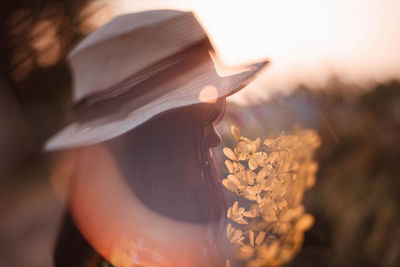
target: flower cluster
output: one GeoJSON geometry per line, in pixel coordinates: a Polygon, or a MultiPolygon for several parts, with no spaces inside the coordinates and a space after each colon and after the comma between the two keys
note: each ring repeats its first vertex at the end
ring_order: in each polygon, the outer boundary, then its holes
{"type": "MultiPolygon", "coordinates": [[[[253,141],[240,135],[240,131],[233,124],[231,128],[232,134],[237,143],[233,150],[227,147],[223,148],[224,154],[228,159],[224,162],[229,173],[222,182],[224,186],[238,196],[238,200],[228,209],[227,216],[231,222],[227,226],[226,232],[228,240],[237,247],[236,258],[247,262],[247,266],[274,266],[281,265],[289,261],[299,250],[303,241],[304,232],[313,225],[313,216],[304,213],[302,202],[304,191],[308,188],[313,186],[316,180],[315,176],[318,166],[313,159],[315,150],[320,146],[320,139],[316,132],[309,130],[297,130],[290,135],[281,134],[275,139],[266,139],[261,143],[260,137],[253,141]]],[[[231,262],[227,260],[227,266],[231,262]]]]}

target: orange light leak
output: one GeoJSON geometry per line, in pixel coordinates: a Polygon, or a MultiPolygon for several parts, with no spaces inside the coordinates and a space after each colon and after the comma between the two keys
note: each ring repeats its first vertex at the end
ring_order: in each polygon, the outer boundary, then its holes
{"type": "Polygon", "coordinates": [[[145,266],[169,266],[173,267],[196,266],[217,266],[217,262],[221,262],[220,255],[212,256],[211,249],[213,248],[210,236],[213,226],[202,224],[186,223],[168,218],[158,214],[148,208],[133,194],[119,170],[117,163],[105,146],[99,144],[81,148],[68,153],[59,158],[60,162],[55,167],[54,176],[62,176],[67,179],[68,191],[67,199],[69,210],[79,230],[96,251],[114,265],[122,267],[145,266]]]}
{"type": "MultiPolygon", "coordinates": [[[[171,8],[189,10],[194,10],[211,36],[222,59],[228,64],[235,64],[263,58],[271,59],[272,64],[252,87],[229,98],[238,100],[242,94],[259,94],[266,97],[266,92],[258,89],[261,83],[269,92],[273,89],[292,88],[299,82],[314,85],[321,85],[333,74],[352,82],[368,82],[372,80],[380,81],[394,77],[400,77],[400,21],[397,16],[400,12],[400,0],[328,0],[324,1],[312,0],[287,1],[255,0],[242,1],[220,0],[185,1],[181,0],[153,0],[141,1],[119,0],[100,0],[92,3],[107,3],[108,13],[119,14],[161,8],[171,8]]],[[[104,16],[98,16],[103,18],[100,23],[104,23],[104,16]]]]}
{"type": "Polygon", "coordinates": [[[210,103],[214,103],[217,101],[218,95],[218,91],[216,87],[212,85],[208,85],[201,89],[199,96],[199,100],[203,102],[210,103]]]}

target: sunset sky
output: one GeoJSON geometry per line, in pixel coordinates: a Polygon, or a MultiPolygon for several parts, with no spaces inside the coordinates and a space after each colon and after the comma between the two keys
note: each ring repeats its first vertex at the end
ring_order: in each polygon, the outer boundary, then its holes
{"type": "Polygon", "coordinates": [[[400,77],[400,0],[328,0],[322,1],[312,0],[290,1],[249,0],[245,1],[207,0],[196,1],[180,0],[144,0],[140,1],[120,0],[100,0],[91,2],[83,12],[87,12],[94,8],[102,6],[98,13],[88,18],[85,23],[91,27],[97,28],[119,14],[151,9],[168,8],[194,10],[213,40],[223,60],[228,64],[240,64],[263,58],[270,58],[271,65],[252,86],[230,98],[231,100],[240,102],[243,94],[250,94],[254,96],[267,97],[271,91],[288,91],[300,82],[312,85],[323,85],[333,74],[347,81],[366,84],[376,81],[383,81],[395,77],[400,77]],[[260,84],[265,89],[260,91],[260,84]]]}

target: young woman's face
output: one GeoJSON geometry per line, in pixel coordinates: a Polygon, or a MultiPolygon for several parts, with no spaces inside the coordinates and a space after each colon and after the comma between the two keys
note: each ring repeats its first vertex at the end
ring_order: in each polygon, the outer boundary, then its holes
{"type": "Polygon", "coordinates": [[[213,123],[208,124],[205,129],[205,134],[207,142],[210,148],[219,146],[222,142],[222,140],[221,136],[218,131],[217,132],[216,126],[222,119],[224,115],[226,104],[226,100],[224,99],[222,104],[222,108],[221,108],[219,113],[213,123]]]}

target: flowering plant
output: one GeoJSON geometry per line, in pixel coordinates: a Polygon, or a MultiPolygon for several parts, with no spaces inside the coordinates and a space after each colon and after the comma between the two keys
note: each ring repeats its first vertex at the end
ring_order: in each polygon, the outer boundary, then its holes
{"type": "MultiPolygon", "coordinates": [[[[253,141],[240,135],[238,128],[232,125],[231,132],[237,144],[233,150],[227,147],[223,148],[224,154],[228,159],[224,162],[229,173],[222,183],[227,189],[236,194],[238,200],[228,209],[227,216],[230,221],[226,230],[227,238],[236,248],[235,256],[239,259],[246,261],[248,266],[274,266],[281,265],[289,261],[299,250],[303,242],[304,232],[313,225],[314,220],[312,215],[304,213],[302,202],[304,191],[314,185],[316,180],[315,176],[318,166],[313,159],[315,150],[320,146],[320,139],[316,132],[311,130],[297,130],[288,136],[282,133],[276,139],[265,139],[262,144],[259,137],[253,141]]],[[[227,266],[230,266],[230,260],[227,258],[227,266]]]]}

